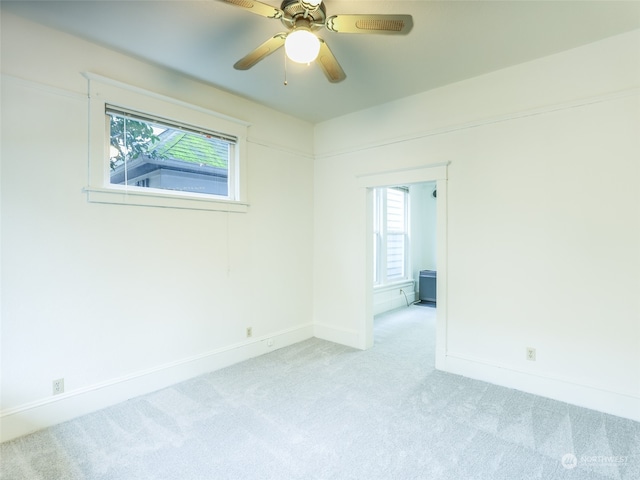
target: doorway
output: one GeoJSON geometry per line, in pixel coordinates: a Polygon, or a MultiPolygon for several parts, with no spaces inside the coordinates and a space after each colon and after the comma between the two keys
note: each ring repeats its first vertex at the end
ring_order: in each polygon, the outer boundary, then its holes
{"type": "Polygon", "coordinates": [[[373,307],[374,316],[405,306],[417,303],[435,305],[437,266],[436,250],[437,242],[436,233],[437,205],[436,182],[427,182],[418,184],[373,188],[373,276],[374,280],[373,307]]]}
{"type": "Polygon", "coordinates": [[[437,192],[436,213],[436,245],[435,260],[437,264],[436,335],[436,345],[435,364],[436,368],[443,369],[446,356],[447,293],[447,171],[448,163],[441,163],[413,169],[407,169],[364,175],[358,178],[360,186],[364,187],[366,198],[366,238],[362,240],[366,246],[367,267],[366,272],[366,309],[365,318],[361,328],[366,348],[373,346],[373,324],[374,310],[373,305],[374,297],[373,293],[374,273],[373,265],[374,247],[374,242],[371,234],[374,230],[373,205],[373,194],[374,188],[402,185],[408,186],[429,184],[434,185],[437,192]]]}

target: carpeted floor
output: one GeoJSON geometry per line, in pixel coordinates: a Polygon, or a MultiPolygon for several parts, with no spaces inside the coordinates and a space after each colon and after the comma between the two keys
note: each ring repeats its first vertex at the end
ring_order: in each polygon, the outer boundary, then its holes
{"type": "Polygon", "coordinates": [[[1,445],[2,480],[133,479],[209,480],[228,479],[336,479],[521,480],[525,479],[632,480],[640,478],[640,423],[433,370],[435,309],[414,306],[376,317],[376,345],[364,353],[315,338],[36,433],[1,445]]]}

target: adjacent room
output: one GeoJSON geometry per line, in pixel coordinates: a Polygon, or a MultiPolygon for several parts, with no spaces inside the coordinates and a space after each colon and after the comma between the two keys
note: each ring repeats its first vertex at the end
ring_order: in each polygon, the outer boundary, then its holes
{"type": "Polygon", "coordinates": [[[638,479],[640,468],[640,1],[251,1],[1,1],[0,6],[1,313],[0,322],[0,479],[17,479],[638,479]],[[300,33],[314,45],[316,57],[296,58],[292,40],[300,33]]]}

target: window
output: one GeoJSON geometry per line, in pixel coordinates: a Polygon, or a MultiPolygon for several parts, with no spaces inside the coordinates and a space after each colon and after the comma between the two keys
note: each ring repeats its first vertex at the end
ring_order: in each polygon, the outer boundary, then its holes
{"type": "Polygon", "coordinates": [[[381,285],[408,278],[407,273],[409,232],[408,225],[408,189],[404,187],[375,188],[373,196],[374,204],[373,210],[374,240],[374,284],[381,285]]]}
{"type": "Polygon", "coordinates": [[[88,186],[84,188],[89,202],[240,212],[247,212],[246,149],[247,123],[196,105],[191,104],[90,73],[84,73],[88,81],[89,105],[89,153],[88,186]]]}
{"type": "Polygon", "coordinates": [[[232,191],[229,187],[229,166],[232,159],[236,141],[235,137],[226,136],[217,132],[201,131],[194,127],[179,125],[163,119],[155,119],[135,112],[127,111],[107,105],[106,109],[107,121],[109,125],[109,152],[110,184],[162,190],[177,191],[217,196],[227,199],[232,191]]]}

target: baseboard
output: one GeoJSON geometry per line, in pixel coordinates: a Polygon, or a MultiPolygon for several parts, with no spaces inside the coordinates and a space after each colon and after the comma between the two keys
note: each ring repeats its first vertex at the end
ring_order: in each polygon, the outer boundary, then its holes
{"type": "Polygon", "coordinates": [[[381,287],[375,287],[373,291],[373,316],[402,307],[408,306],[415,302],[418,298],[414,288],[414,282],[412,280],[405,282],[399,282],[394,284],[381,287]]]}
{"type": "Polygon", "coordinates": [[[378,301],[374,301],[373,310],[373,315],[377,315],[400,308],[409,306],[410,305],[417,301],[417,296],[414,291],[409,293],[407,293],[407,297],[386,298],[378,301]]]}
{"type": "Polygon", "coordinates": [[[507,366],[492,364],[476,359],[467,358],[461,355],[447,354],[442,370],[447,372],[530,393],[636,421],[640,421],[640,398],[632,395],[611,391],[588,385],[580,384],[567,379],[557,377],[543,376],[513,369],[507,366]]]}
{"type": "Polygon", "coordinates": [[[0,442],[10,440],[72,419],[169,386],[174,384],[269,352],[313,337],[313,324],[305,324],[281,331],[267,336],[256,338],[199,355],[112,380],[6,410],[0,412],[0,442]]]}
{"type": "Polygon", "coordinates": [[[365,349],[361,332],[351,329],[346,329],[322,323],[314,323],[314,337],[347,346],[361,350],[365,349]]]}

